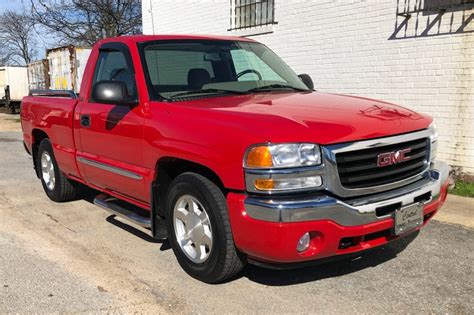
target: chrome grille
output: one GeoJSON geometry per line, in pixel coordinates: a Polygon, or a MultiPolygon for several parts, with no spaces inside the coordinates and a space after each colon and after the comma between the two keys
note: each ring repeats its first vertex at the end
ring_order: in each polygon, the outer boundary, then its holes
{"type": "Polygon", "coordinates": [[[340,182],[344,188],[353,189],[371,187],[389,184],[409,178],[421,173],[426,169],[429,163],[429,138],[423,138],[410,141],[345,152],[336,153],[336,161],[340,182]],[[394,152],[410,148],[412,150],[406,155],[411,159],[395,164],[382,167],[377,166],[378,155],[389,152],[394,152]]]}

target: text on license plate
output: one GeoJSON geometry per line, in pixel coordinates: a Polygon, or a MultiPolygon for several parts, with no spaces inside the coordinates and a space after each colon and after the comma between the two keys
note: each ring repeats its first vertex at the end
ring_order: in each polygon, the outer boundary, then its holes
{"type": "Polygon", "coordinates": [[[397,235],[403,234],[420,226],[423,224],[423,203],[417,203],[411,205],[400,208],[395,211],[395,217],[394,234],[397,235]]]}

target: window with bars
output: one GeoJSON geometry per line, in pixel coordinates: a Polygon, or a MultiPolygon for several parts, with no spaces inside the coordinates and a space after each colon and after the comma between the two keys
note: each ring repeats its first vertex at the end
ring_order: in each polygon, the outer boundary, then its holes
{"type": "Polygon", "coordinates": [[[231,13],[230,30],[238,30],[252,27],[265,26],[263,25],[275,24],[274,15],[274,0],[231,0],[231,13]]]}

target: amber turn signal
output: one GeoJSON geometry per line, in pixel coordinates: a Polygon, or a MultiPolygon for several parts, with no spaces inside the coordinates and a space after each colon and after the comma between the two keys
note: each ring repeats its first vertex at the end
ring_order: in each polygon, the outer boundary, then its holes
{"type": "Polygon", "coordinates": [[[273,190],[275,187],[275,183],[273,179],[258,179],[256,180],[255,181],[255,187],[257,190],[266,191],[273,190]]]}
{"type": "Polygon", "coordinates": [[[246,160],[246,167],[255,168],[265,168],[272,167],[273,165],[272,157],[269,146],[256,146],[258,147],[254,147],[248,152],[246,160]]]}

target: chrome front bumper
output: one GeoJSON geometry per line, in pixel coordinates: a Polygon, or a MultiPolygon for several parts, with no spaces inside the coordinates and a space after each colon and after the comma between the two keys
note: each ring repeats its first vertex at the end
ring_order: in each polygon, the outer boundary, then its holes
{"type": "Polygon", "coordinates": [[[414,203],[416,198],[422,196],[430,196],[428,200],[424,201],[426,205],[437,201],[439,197],[442,186],[449,177],[449,167],[445,162],[436,161],[431,164],[429,171],[424,173],[423,178],[411,184],[395,189],[376,194],[343,201],[331,196],[320,194],[314,196],[295,199],[289,199],[250,196],[246,198],[245,203],[246,214],[250,217],[259,220],[274,222],[298,222],[320,220],[331,220],[343,226],[355,226],[375,222],[389,218],[392,214],[381,216],[376,216],[376,209],[389,205],[398,204],[404,206],[414,203]]]}

